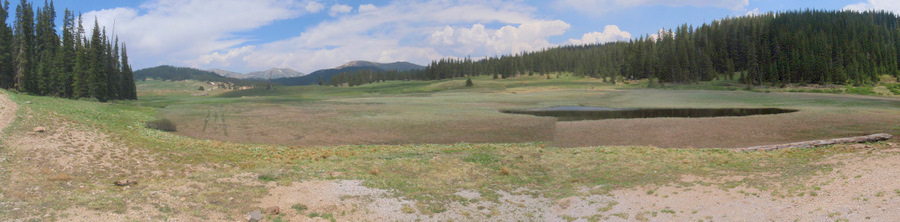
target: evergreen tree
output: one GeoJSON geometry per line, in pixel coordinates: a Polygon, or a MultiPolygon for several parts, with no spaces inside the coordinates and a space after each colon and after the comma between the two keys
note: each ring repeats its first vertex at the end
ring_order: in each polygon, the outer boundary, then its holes
{"type": "Polygon", "coordinates": [[[13,54],[13,41],[12,30],[7,23],[7,20],[9,16],[9,1],[5,0],[2,6],[0,4],[0,88],[8,89],[14,87],[15,69],[13,54]]]}
{"type": "Polygon", "coordinates": [[[466,83],[465,81],[466,87],[470,87],[474,86],[473,82],[472,82],[471,78],[467,78],[466,83]]]}
{"type": "Polygon", "coordinates": [[[89,76],[90,82],[88,83],[92,97],[96,98],[101,102],[105,102],[109,100],[109,88],[107,64],[108,64],[106,59],[107,54],[97,19],[95,17],[95,24],[92,33],[90,43],[89,57],[90,59],[89,63],[90,67],[89,76]]]}
{"type": "Polygon", "coordinates": [[[61,48],[58,51],[56,59],[58,63],[58,76],[57,80],[58,86],[57,90],[61,97],[70,98],[72,97],[73,91],[74,72],[76,56],[76,44],[74,20],[74,14],[66,8],[63,21],[62,42],[61,48]]]}
{"type": "Polygon", "coordinates": [[[82,16],[79,16],[78,22],[78,26],[75,32],[76,42],[75,48],[76,56],[73,73],[73,94],[72,98],[76,99],[91,96],[90,79],[91,56],[89,44],[84,34],[84,30],[82,21],[82,16]]]}
{"type": "Polygon", "coordinates": [[[15,28],[15,64],[16,74],[15,78],[16,84],[16,88],[21,91],[35,94],[38,90],[37,83],[34,73],[35,66],[34,59],[34,12],[31,4],[25,0],[21,0],[20,4],[17,6],[15,28]]]}
{"type": "Polygon", "coordinates": [[[136,100],[137,96],[135,82],[133,72],[128,60],[126,44],[122,44],[121,56],[122,78],[121,83],[122,87],[122,91],[124,94],[123,99],[132,100],[136,100]]]}

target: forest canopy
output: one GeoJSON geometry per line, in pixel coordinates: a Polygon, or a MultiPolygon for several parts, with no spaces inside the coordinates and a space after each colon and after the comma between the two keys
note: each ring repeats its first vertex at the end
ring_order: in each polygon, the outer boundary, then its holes
{"type": "Polygon", "coordinates": [[[78,99],[92,97],[102,102],[119,99],[136,99],[137,95],[131,67],[128,63],[127,50],[124,43],[120,47],[117,37],[108,36],[105,29],[100,27],[95,18],[93,31],[87,36],[82,24],[82,17],[78,16],[77,23],[74,13],[65,9],[61,33],[57,33],[55,21],[57,15],[52,1],[35,9],[31,3],[21,0],[15,11],[14,26],[10,27],[6,21],[9,16],[9,1],[5,0],[0,9],[0,61],[0,88],[12,89],[31,94],[78,99]]]}
{"type": "Polygon", "coordinates": [[[598,78],[610,81],[650,78],[656,82],[687,83],[720,79],[738,80],[744,84],[782,86],[786,84],[834,84],[871,85],[878,81],[878,74],[900,75],[900,20],[894,13],[883,11],[845,11],[803,10],[753,15],[722,19],[695,27],[685,24],[674,29],[662,30],[654,35],[646,35],[632,40],[599,44],[562,46],[538,51],[499,56],[476,60],[468,58],[434,60],[425,70],[392,79],[390,75],[362,72],[340,75],[330,81],[331,85],[354,85],[385,80],[418,79],[431,80],[483,75],[491,75],[495,78],[504,78],[522,75],[542,75],[555,72],[568,72],[578,76],[598,78]]]}

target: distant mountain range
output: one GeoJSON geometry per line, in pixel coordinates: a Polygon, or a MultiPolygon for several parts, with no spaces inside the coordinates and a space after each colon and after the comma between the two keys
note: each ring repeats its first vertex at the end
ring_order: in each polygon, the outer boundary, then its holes
{"type": "Polygon", "coordinates": [[[258,83],[262,80],[268,80],[271,75],[272,82],[282,85],[290,86],[303,85],[312,85],[317,84],[320,78],[326,83],[334,76],[343,72],[352,72],[361,70],[382,71],[398,71],[421,70],[426,67],[407,62],[381,63],[365,61],[353,61],[331,69],[322,69],[306,75],[300,72],[287,68],[275,68],[264,71],[254,72],[244,74],[220,69],[202,70],[184,67],[162,66],[142,69],[135,72],[135,79],[151,78],[165,80],[180,80],[191,79],[203,81],[244,82],[240,80],[245,80],[249,83],[258,83]]]}
{"type": "Polygon", "coordinates": [[[152,79],[172,81],[191,80],[215,82],[221,82],[230,83],[236,86],[243,86],[264,85],[264,82],[259,80],[230,78],[232,77],[225,77],[219,74],[209,71],[186,67],[176,67],[165,65],[161,66],[142,69],[134,72],[135,80],[144,80],[148,78],[152,79]]]}
{"type": "Polygon", "coordinates": [[[275,68],[264,71],[260,71],[244,74],[225,70],[217,69],[212,69],[207,71],[209,71],[225,77],[235,78],[240,79],[259,79],[263,80],[268,79],[274,79],[295,77],[299,77],[305,75],[305,74],[294,70],[289,68],[275,68]]]}
{"type": "Polygon", "coordinates": [[[353,61],[331,69],[322,69],[303,76],[286,78],[274,79],[271,81],[283,85],[289,86],[304,85],[311,85],[318,84],[318,80],[321,78],[326,83],[334,76],[343,72],[352,72],[361,70],[384,71],[398,71],[421,70],[426,67],[407,62],[380,63],[365,61],[353,61]]]}

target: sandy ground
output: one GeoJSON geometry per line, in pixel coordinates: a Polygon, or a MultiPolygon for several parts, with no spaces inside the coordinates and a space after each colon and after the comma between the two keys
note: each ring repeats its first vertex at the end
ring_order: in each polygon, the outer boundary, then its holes
{"type": "Polygon", "coordinates": [[[480,193],[464,190],[457,193],[462,199],[469,200],[466,205],[455,203],[447,206],[447,211],[436,214],[423,214],[415,209],[415,202],[391,196],[389,191],[361,187],[361,181],[310,181],[273,188],[268,196],[260,199],[259,209],[279,208],[286,220],[303,221],[313,220],[305,214],[312,212],[333,214],[338,220],[357,221],[537,221],[591,221],[595,220],[608,221],[807,221],[900,221],[900,211],[896,210],[900,203],[900,146],[894,143],[893,148],[875,149],[864,152],[831,157],[824,162],[843,164],[831,173],[817,176],[807,182],[810,191],[788,196],[741,186],[725,189],[721,184],[743,178],[713,179],[689,176],[682,178],[682,182],[695,185],[685,186],[681,183],[657,187],[644,187],[622,190],[616,190],[604,195],[590,194],[587,189],[580,195],[555,200],[533,195],[526,190],[511,192],[498,192],[501,196],[498,202],[482,201],[480,193]],[[302,204],[308,207],[302,214],[290,208],[296,204],[302,204]],[[405,213],[403,206],[411,206],[405,213]]]}
{"type": "MultiPolygon", "coordinates": [[[[438,213],[420,212],[416,201],[397,196],[393,191],[365,187],[363,181],[349,180],[315,181],[300,181],[287,184],[266,183],[258,180],[256,173],[240,173],[217,181],[236,185],[261,187],[268,193],[248,203],[261,211],[268,222],[278,218],[288,221],[326,221],[332,217],[339,221],[574,221],[787,221],[900,221],[900,156],[900,144],[888,143],[873,147],[857,144],[858,152],[830,157],[821,163],[838,164],[832,171],[802,181],[809,189],[789,195],[740,186],[725,189],[724,183],[738,181],[743,178],[709,178],[684,176],[681,183],[662,186],[617,190],[603,194],[590,193],[591,188],[585,188],[581,194],[563,198],[548,198],[528,190],[498,191],[499,201],[488,200],[476,191],[461,190],[456,193],[460,200],[444,206],[445,211],[438,213]]],[[[17,133],[11,138],[1,138],[0,165],[12,170],[0,184],[0,221],[56,220],[65,221],[245,221],[246,212],[226,214],[213,211],[188,211],[197,206],[186,203],[183,194],[223,188],[194,181],[184,173],[159,170],[156,164],[165,160],[144,150],[121,145],[104,134],[60,120],[46,126],[46,132],[17,133]],[[65,196],[68,189],[104,195],[112,186],[110,182],[124,177],[135,178],[143,181],[161,177],[180,182],[173,184],[153,184],[137,187],[132,195],[147,199],[139,203],[123,202],[129,206],[122,212],[99,211],[68,202],[62,209],[31,205],[29,198],[47,197],[47,192],[65,196]],[[48,191],[39,187],[47,181],[63,181],[65,189],[48,191]],[[163,217],[158,217],[163,205],[177,209],[163,217]]],[[[15,120],[16,105],[0,92],[0,130],[15,120]]]]}

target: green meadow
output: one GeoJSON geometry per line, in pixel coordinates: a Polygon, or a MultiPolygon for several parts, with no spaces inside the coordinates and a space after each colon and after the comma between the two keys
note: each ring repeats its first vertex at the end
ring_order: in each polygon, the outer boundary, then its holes
{"type": "MultiPolygon", "coordinates": [[[[8,182],[0,202],[27,202],[31,208],[17,211],[17,215],[0,214],[0,219],[16,219],[21,212],[48,213],[44,219],[66,218],[65,209],[81,207],[100,212],[123,213],[140,209],[160,220],[176,216],[237,218],[254,209],[254,199],[265,196],[269,187],[222,180],[250,173],[257,182],[284,185],[307,180],[361,180],[366,187],[391,190],[393,195],[417,202],[411,209],[424,214],[442,213],[450,203],[467,203],[454,193],[464,189],[479,192],[485,201],[499,201],[499,191],[527,190],[532,194],[557,200],[584,191],[601,195],[617,189],[658,186],[675,183],[685,187],[704,182],[682,182],[681,178],[688,175],[712,178],[743,178],[718,185],[725,189],[741,186],[752,187],[779,197],[792,197],[813,190],[804,180],[830,171],[842,163],[821,163],[825,158],[858,151],[844,145],[765,152],[733,152],[727,148],[878,133],[900,134],[900,99],[896,96],[869,96],[841,93],[766,92],[762,90],[696,90],[708,86],[677,86],[678,90],[647,88],[645,82],[611,84],[596,80],[554,75],[553,79],[537,76],[495,80],[483,77],[473,78],[475,87],[465,87],[465,79],[434,81],[393,81],[353,87],[302,86],[230,91],[217,89],[212,85],[193,81],[167,82],[150,80],[138,82],[139,100],[102,103],[6,93],[19,105],[16,120],[4,133],[3,138],[32,138],[34,127],[48,127],[53,136],[42,137],[63,147],[81,147],[82,142],[62,129],[84,130],[106,135],[107,144],[84,150],[37,150],[32,153],[8,151],[15,143],[4,142],[1,179],[8,182]],[[740,117],[627,119],[567,122],[556,122],[554,118],[498,113],[499,109],[541,108],[556,106],[592,106],[618,108],[747,108],[766,107],[799,109],[796,113],[740,117]],[[145,128],[145,122],[167,118],[176,124],[177,131],[167,132],[145,128]],[[64,162],[47,161],[67,155],[82,155],[86,164],[66,167],[64,162]],[[111,181],[127,177],[141,181],[127,190],[111,185],[111,181]],[[148,196],[162,194],[174,201],[160,203],[148,196]],[[31,186],[41,186],[41,193],[28,190],[31,186]],[[187,191],[170,187],[186,187],[187,191]]],[[[14,205],[0,205],[0,212],[12,212],[14,205]]]]}

